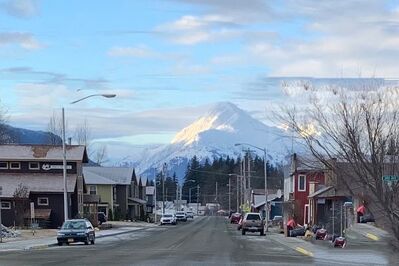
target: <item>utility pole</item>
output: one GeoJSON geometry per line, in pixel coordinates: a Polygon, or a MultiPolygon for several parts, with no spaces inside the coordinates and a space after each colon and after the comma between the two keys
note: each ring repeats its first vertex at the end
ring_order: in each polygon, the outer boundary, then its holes
{"type": "Polygon", "coordinates": [[[216,184],[216,193],[215,196],[216,194],[215,200],[216,198],[216,203],[218,203],[218,182],[216,182],[215,186],[216,184]]]}
{"type": "Polygon", "coordinates": [[[246,155],[244,156],[243,167],[243,200],[242,204],[244,205],[246,202],[246,195],[247,185],[246,181],[247,183],[246,170],[246,155]]]}
{"type": "Polygon", "coordinates": [[[229,185],[229,190],[228,195],[229,193],[229,213],[230,215],[231,207],[231,177],[229,177],[229,182],[228,187],[229,185]]]}
{"type": "Polygon", "coordinates": [[[199,191],[200,187],[201,186],[197,185],[197,215],[198,217],[199,205],[199,191]]]}
{"type": "Polygon", "coordinates": [[[2,212],[2,205],[1,201],[2,191],[3,190],[2,186],[0,186],[1,190],[0,188],[0,243],[2,243],[2,226],[3,228],[2,223],[2,215],[1,210],[2,212]]]}
{"type": "Polygon", "coordinates": [[[179,184],[177,184],[176,187],[176,211],[180,210],[179,209],[179,184]]]}
{"type": "Polygon", "coordinates": [[[252,200],[251,197],[251,160],[250,149],[248,149],[248,162],[247,160],[248,168],[247,166],[248,173],[247,177],[248,181],[248,188],[247,195],[249,203],[250,205],[252,200]]]}
{"type": "Polygon", "coordinates": [[[166,163],[164,163],[162,171],[162,194],[163,200],[162,209],[163,207],[162,211],[162,214],[165,214],[165,181],[166,167],[166,163]]]}
{"type": "Polygon", "coordinates": [[[265,201],[266,221],[265,226],[266,224],[266,232],[268,232],[268,227],[269,217],[270,211],[269,213],[268,196],[268,192],[267,175],[267,151],[265,147],[264,152],[264,181],[265,197],[265,201]]]}
{"type": "Polygon", "coordinates": [[[240,176],[236,175],[236,198],[237,204],[236,209],[238,213],[239,211],[239,177],[240,176]]]}
{"type": "Polygon", "coordinates": [[[157,191],[156,187],[157,188],[156,171],[154,168],[154,223],[158,222],[157,221],[157,202],[156,195],[157,191]]]}

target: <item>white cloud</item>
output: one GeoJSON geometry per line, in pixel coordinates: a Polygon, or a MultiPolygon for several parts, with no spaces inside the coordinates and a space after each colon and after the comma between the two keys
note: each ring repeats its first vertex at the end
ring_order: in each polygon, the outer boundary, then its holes
{"type": "Polygon", "coordinates": [[[36,0],[4,0],[0,2],[0,10],[3,10],[10,15],[13,16],[25,18],[31,17],[37,15],[39,11],[38,2],[40,1],[36,0]]]}
{"type": "Polygon", "coordinates": [[[174,43],[186,45],[193,45],[204,42],[225,40],[235,37],[240,33],[234,28],[239,27],[232,18],[226,16],[210,14],[212,15],[200,16],[193,16],[189,15],[183,16],[179,19],[173,22],[164,24],[157,27],[155,31],[163,32],[174,43]]]}
{"type": "Polygon", "coordinates": [[[44,47],[44,45],[39,42],[36,38],[34,38],[32,34],[23,32],[0,32],[0,46],[11,45],[17,44],[18,45],[22,48],[26,50],[36,50],[44,47]]]}
{"type": "Polygon", "coordinates": [[[154,57],[158,55],[152,50],[146,46],[142,45],[138,45],[140,46],[124,47],[115,47],[111,48],[108,52],[108,55],[112,57],[130,57],[145,58],[154,57]]]}

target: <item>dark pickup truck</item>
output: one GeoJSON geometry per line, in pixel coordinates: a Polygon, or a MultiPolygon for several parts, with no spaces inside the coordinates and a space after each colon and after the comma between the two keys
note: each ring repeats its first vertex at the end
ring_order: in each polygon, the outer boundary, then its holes
{"type": "Polygon", "coordinates": [[[244,217],[242,224],[242,235],[245,235],[247,231],[248,232],[260,232],[260,235],[263,236],[264,234],[264,222],[260,214],[258,213],[247,213],[244,217]]]}

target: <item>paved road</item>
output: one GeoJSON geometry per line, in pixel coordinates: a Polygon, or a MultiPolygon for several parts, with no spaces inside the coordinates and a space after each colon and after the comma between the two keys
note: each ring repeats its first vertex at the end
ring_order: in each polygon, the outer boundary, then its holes
{"type": "Polygon", "coordinates": [[[284,246],[261,237],[256,234],[252,235],[242,236],[221,217],[199,217],[194,220],[174,226],[168,226],[151,228],[130,234],[98,240],[96,244],[87,246],[78,244],[69,246],[48,248],[43,250],[38,250],[4,253],[0,253],[0,265],[252,265],[267,264],[274,265],[278,263],[298,265],[298,261],[304,265],[312,263],[311,259],[296,252],[284,246]]]}
{"type": "MultiPolygon", "coordinates": [[[[128,234],[105,238],[97,240],[96,244],[87,246],[78,244],[69,246],[55,247],[40,250],[0,253],[0,265],[116,265],[334,265],[348,265],[353,257],[348,253],[345,260],[334,262],[323,259],[327,255],[311,257],[302,254],[289,247],[271,236],[262,237],[257,234],[249,234],[242,236],[235,226],[231,225],[222,217],[199,217],[194,220],[174,226],[164,226],[154,227],[128,234]]],[[[340,258],[338,253],[332,257],[340,258]]],[[[340,252],[338,249],[333,252],[340,252]]]]}

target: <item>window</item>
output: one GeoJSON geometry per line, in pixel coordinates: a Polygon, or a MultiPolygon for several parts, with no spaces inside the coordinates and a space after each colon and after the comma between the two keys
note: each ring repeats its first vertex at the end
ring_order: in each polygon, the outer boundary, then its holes
{"type": "Polygon", "coordinates": [[[11,202],[1,202],[1,209],[11,209],[11,202]]]}
{"type": "Polygon", "coordinates": [[[38,162],[29,162],[29,169],[32,170],[39,170],[40,168],[40,166],[38,162]]]}
{"type": "Polygon", "coordinates": [[[306,191],[306,175],[299,175],[298,178],[298,191],[306,191]]]}
{"type": "Polygon", "coordinates": [[[295,192],[294,191],[294,177],[293,174],[290,178],[289,191],[291,193],[295,192]]]}
{"type": "Polygon", "coordinates": [[[115,186],[113,186],[113,200],[116,201],[117,199],[117,191],[115,186]]]}
{"type": "Polygon", "coordinates": [[[0,169],[8,169],[8,163],[6,162],[0,162],[0,169]]]}
{"type": "Polygon", "coordinates": [[[3,191],[2,186],[0,186],[0,196],[1,196],[3,191]]]}
{"type": "Polygon", "coordinates": [[[47,197],[38,197],[38,206],[47,206],[49,205],[49,201],[47,197]]]}
{"type": "Polygon", "coordinates": [[[89,194],[92,195],[96,195],[97,193],[97,187],[95,185],[91,185],[90,187],[89,185],[89,194]]]}
{"type": "Polygon", "coordinates": [[[10,169],[20,169],[21,167],[20,166],[20,162],[11,162],[10,165],[10,169]]]}

